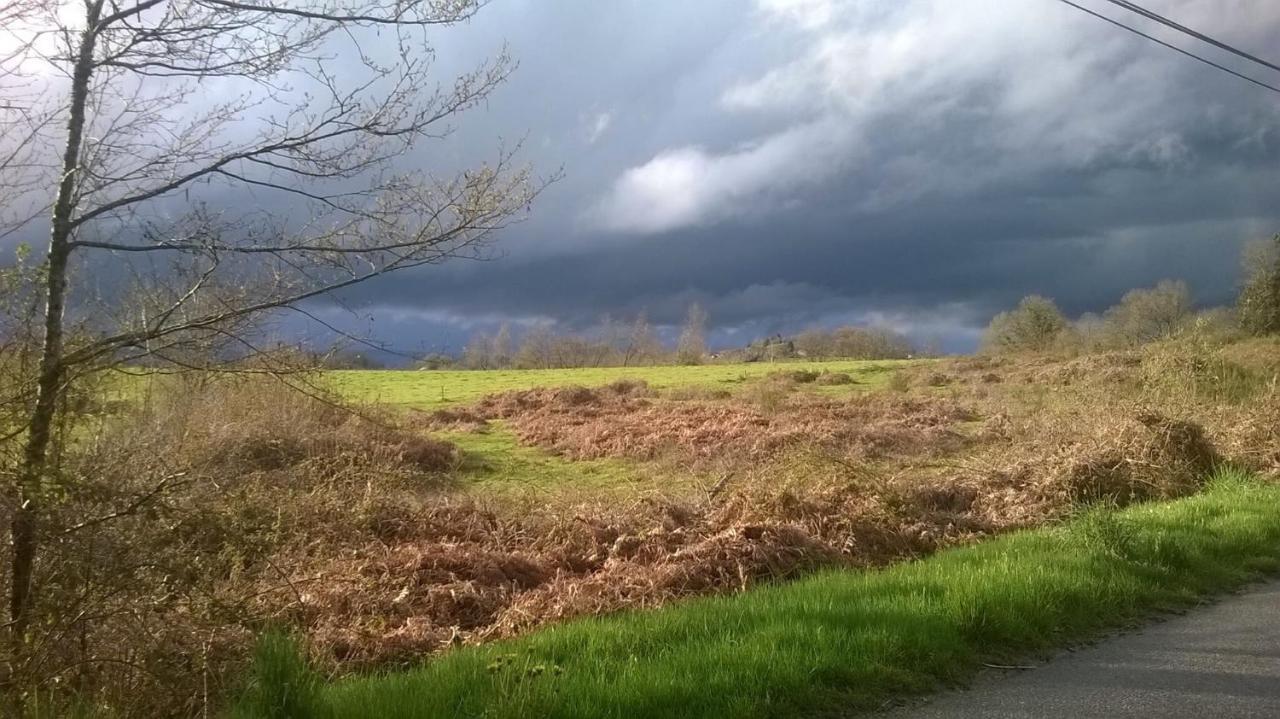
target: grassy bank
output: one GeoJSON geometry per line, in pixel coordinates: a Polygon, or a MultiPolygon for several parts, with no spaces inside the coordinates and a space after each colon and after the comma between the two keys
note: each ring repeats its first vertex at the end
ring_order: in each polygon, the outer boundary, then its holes
{"type": "Polygon", "coordinates": [[[878,571],[828,573],[735,596],[688,601],[664,609],[570,622],[512,641],[455,651],[411,671],[324,684],[309,682],[280,646],[260,654],[257,683],[238,712],[240,717],[413,717],[767,717],[840,707],[869,709],[891,698],[966,681],[987,661],[1005,661],[1092,637],[1163,609],[1179,608],[1280,567],[1280,490],[1226,472],[1194,498],[1115,511],[1093,511],[1064,526],[1015,534],[878,571]]]}

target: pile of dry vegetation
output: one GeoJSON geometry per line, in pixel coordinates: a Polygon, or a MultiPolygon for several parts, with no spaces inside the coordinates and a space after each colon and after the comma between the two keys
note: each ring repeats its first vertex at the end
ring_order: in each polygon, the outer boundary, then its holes
{"type": "Polygon", "coordinates": [[[734,394],[672,397],[635,382],[506,393],[430,415],[362,414],[263,380],[157,384],[150,397],[101,415],[62,464],[76,479],[59,505],[59,525],[75,528],[55,538],[40,571],[41,620],[54,628],[31,673],[93,691],[114,704],[156,714],[193,712],[229,690],[256,630],[281,623],[304,633],[337,670],[410,662],[451,645],[506,636],[566,617],[662,604],[682,596],[734,590],[822,567],[879,565],[1006,530],[1053,521],[1092,501],[1128,502],[1192,493],[1216,463],[1227,460],[1275,471],[1280,399],[1258,368],[1248,394],[1207,392],[1213,383],[1243,381],[1212,363],[1187,367],[1167,350],[1061,361],[969,359],[905,370],[894,390],[812,393],[793,377],[767,378],[734,394]],[[431,429],[483,430],[498,420],[522,440],[570,458],[625,457],[657,472],[673,463],[706,480],[610,497],[489,495],[457,483],[458,448],[428,436],[431,429]],[[1179,371],[1196,375],[1206,391],[1191,391],[1179,371]]]}
{"type": "Polygon", "coordinates": [[[798,445],[835,447],[844,452],[874,458],[954,451],[963,440],[953,427],[976,417],[972,411],[954,400],[930,397],[903,397],[869,394],[843,399],[785,397],[793,387],[793,379],[771,377],[756,386],[747,401],[667,401],[656,397],[643,382],[623,381],[598,389],[571,387],[514,391],[485,398],[467,413],[445,410],[429,417],[429,428],[447,428],[496,419],[506,420],[523,442],[544,447],[572,459],[619,457],[650,459],[675,452],[688,461],[732,455],[758,462],[798,445]]]}

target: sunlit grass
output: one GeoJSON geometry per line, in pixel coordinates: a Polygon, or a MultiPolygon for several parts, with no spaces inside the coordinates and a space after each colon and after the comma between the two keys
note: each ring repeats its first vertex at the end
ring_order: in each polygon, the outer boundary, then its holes
{"type": "Polygon", "coordinates": [[[500,493],[521,493],[555,491],[568,487],[585,492],[602,492],[638,489],[654,480],[654,468],[633,461],[618,459],[595,459],[567,460],[541,448],[520,444],[515,434],[495,421],[485,432],[439,432],[435,436],[452,442],[463,450],[464,461],[453,478],[471,488],[500,493]]]}
{"type": "Polygon", "coordinates": [[[537,370],[437,371],[385,370],[345,370],[326,373],[340,393],[354,400],[428,409],[476,400],[493,393],[537,387],[550,387],[572,385],[601,386],[622,378],[642,379],[656,389],[698,385],[732,388],[736,385],[778,370],[812,370],[850,373],[860,384],[823,389],[829,392],[846,392],[880,386],[887,380],[888,370],[910,361],[836,361],[821,362],[715,364],[692,366],[623,367],[537,370]]]}

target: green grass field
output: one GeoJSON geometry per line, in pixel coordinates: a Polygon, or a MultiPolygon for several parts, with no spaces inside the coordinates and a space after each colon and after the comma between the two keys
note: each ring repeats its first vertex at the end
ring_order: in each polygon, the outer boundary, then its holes
{"type": "MultiPolygon", "coordinates": [[[[599,386],[624,378],[642,379],[658,390],[697,386],[736,390],[772,372],[806,370],[848,373],[856,383],[836,386],[803,385],[803,391],[828,394],[851,393],[885,386],[895,370],[913,361],[850,361],[722,364],[689,366],[622,367],[544,370],[435,371],[357,370],[336,371],[325,374],[340,394],[357,402],[370,402],[399,408],[428,410],[475,401],[487,395],[504,391],[572,385],[599,386]]],[[[626,460],[609,459],[569,461],[539,448],[519,444],[514,434],[496,422],[485,432],[441,432],[436,435],[457,444],[464,452],[465,462],[453,479],[475,489],[504,494],[512,493],[629,491],[649,487],[673,488],[672,468],[626,460]]]]}
{"type": "Polygon", "coordinates": [[[326,373],[340,393],[354,400],[426,409],[473,401],[490,394],[512,390],[573,385],[601,386],[622,378],[642,379],[657,390],[685,386],[717,386],[731,388],[747,380],[764,376],[773,371],[811,370],[849,373],[860,384],[826,389],[848,391],[850,387],[861,388],[878,386],[884,383],[893,369],[911,361],[851,361],[720,364],[687,366],[622,367],[533,370],[443,371],[345,370],[326,373]]]}
{"type": "Polygon", "coordinates": [[[594,494],[616,490],[629,491],[654,482],[667,482],[665,474],[652,471],[636,462],[617,459],[568,460],[538,448],[520,444],[515,434],[499,425],[483,433],[461,432],[439,432],[435,436],[452,442],[464,451],[464,460],[454,479],[476,489],[506,494],[512,493],[571,492],[594,494]]]}
{"type": "Polygon", "coordinates": [[[685,601],[662,609],[574,621],[518,639],[450,652],[414,670],[324,683],[304,669],[287,641],[268,639],[260,646],[255,675],[237,717],[428,719],[434,717],[704,718],[798,716],[821,710],[874,709],[888,700],[969,681],[985,662],[1006,662],[1097,636],[1158,612],[1187,606],[1206,595],[1223,592],[1280,567],[1280,488],[1224,472],[1200,495],[1178,501],[1090,512],[1062,526],[1018,533],[881,570],[831,572],[734,596],[685,601]]]}

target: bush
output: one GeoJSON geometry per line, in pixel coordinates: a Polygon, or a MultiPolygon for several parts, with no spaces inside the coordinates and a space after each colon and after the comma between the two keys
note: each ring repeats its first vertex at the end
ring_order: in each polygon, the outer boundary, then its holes
{"type": "Polygon", "coordinates": [[[1051,348],[1060,335],[1069,326],[1066,318],[1052,300],[1035,294],[1024,298],[1014,310],[1003,312],[995,316],[988,327],[983,341],[984,347],[991,351],[1043,351],[1051,348]]]}
{"type": "Polygon", "coordinates": [[[1251,335],[1266,335],[1280,332],[1280,235],[1276,235],[1270,242],[1251,245],[1246,251],[1244,257],[1245,282],[1238,299],[1237,308],[1242,328],[1251,335]]]}
{"type": "Polygon", "coordinates": [[[891,374],[888,380],[887,385],[888,389],[895,392],[905,392],[909,389],[910,381],[906,372],[898,371],[891,374]]]}
{"type": "Polygon", "coordinates": [[[1192,313],[1190,293],[1185,281],[1163,280],[1153,288],[1132,290],[1124,295],[1119,304],[1107,310],[1103,316],[1101,332],[1106,343],[1114,347],[1130,347],[1169,337],[1186,324],[1192,313]]]}

